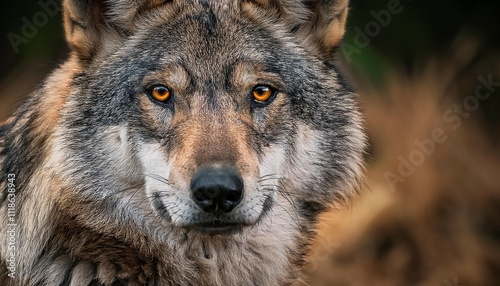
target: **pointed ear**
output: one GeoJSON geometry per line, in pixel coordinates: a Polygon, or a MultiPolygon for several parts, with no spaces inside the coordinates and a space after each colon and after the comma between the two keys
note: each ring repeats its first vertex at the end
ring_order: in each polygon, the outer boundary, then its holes
{"type": "MultiPolygon", "coordinates": [[[[88,61],[111,45],[115,45],[121,41],[127,34],[130,30],[132,21],[134,16],[134,1],[129,0],[117,0],[113,1],[103,0],[63,0],[64,20],[64,25],[66,38],[73,52],[77,54],[80,59],[88,61]],[[129,7],[125,10],[123,7],[129,7]]],[[[135,1],[136,3],[142,1],[135,1]]]]}
{"type": "Polygon", "coordinates": [[[103,0],[64,0],[63,4],[64,18],[64,27],[67,41],[73,51],[81,58],[89,58],[98,48],[106,26],[106,21],[104,15],[106,11],[106,8],[103,0]]]}
{"type": "Polygon", "coordinates": [[[349,0],[242,0],[248,15],[255,17],[255,15],[263,15],[257,11],[264,9],[278,14],[278,21],[288,29],[302,46],[325,61],[332,60],[335,48],[339,46],[344,35],[347,16],[349,0]]]}
{"type": "MultiPolygon", "coordinates": [[[[306,12],[301,14],[307,16],[301,18],[304,20],[294,22],[292,17],[293,30],[295,30],[294,34],[305,47],[315,53],[323,59],[328,61],[333,59],[335,49],[339,46],[344,36],[347,17],[349,0],[308,0],[303,1],[306,12]]],[[[290,0],[285,0],[285,2],[290,0]]]]}

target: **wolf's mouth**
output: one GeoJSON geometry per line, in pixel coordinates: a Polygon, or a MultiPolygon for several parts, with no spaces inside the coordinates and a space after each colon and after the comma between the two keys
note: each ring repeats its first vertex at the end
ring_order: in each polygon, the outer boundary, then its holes
{"type": "Polygon", "coordinates": [[[227,235],[227,236],[242,232],[243,229],[250,226],[258,224],[261,220],[265,218],[270,211],[273,205],[273,200],[271,196],[266,196],[263,205],[263,209],[258,218],[256,222],[250,222],[242,220],[240,221],[229,218],[213,217],[209,218],[205,218],[204,220],[193,223],[187,227],[200,233],[210,235],[227,235]]]}
{"type": "Polygon", "coordinates": [[[241,232],[245,225],[238,223],[233,223],[216,220],[211,222],[198,223],[191,226],[191,228],[201,233],[211,235],[232,235],[241,232]]]}
{"type": "Polygon", "coordinates": [[[241,232],[244,228],[249,226],[258,224],[270,211],[272,207],[274,202],[272,196],[266,196],[263,205],[263,209],[261,213],[256,222],[251,223],[243,221],[239,222],[230,221],[226,221],[222,218],[214,218],[211,220],[204,221],[195,223],[190,226],[190,228],[203,234],[214,235],[232,235],[241,232]]]}

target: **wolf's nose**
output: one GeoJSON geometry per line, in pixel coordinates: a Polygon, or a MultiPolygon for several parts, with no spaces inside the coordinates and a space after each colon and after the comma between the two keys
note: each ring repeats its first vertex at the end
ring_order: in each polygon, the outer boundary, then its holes
{"type": "Polygon", "coordinates": [[[241,202],[243,195],[244,183],[239,173],[233,169],[229,168],[203,168],[194,175],[191,182],[191,190],[193,199],[198,206],[205,212],[210,213],[229,213],[241,202]]]}

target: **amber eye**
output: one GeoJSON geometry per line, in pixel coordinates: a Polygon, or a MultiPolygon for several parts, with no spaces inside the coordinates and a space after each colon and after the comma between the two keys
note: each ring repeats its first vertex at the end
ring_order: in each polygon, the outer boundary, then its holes
{"type": "Polygon", "coordinates": [[[260,103],[263,103],[268,101],[272,98],[275,93],[274,89],[272,87],[264,85],[259,85],[253,88],[252,95],[254,100],[260,103]]]}
{"type": "Polygon", "coordinates": [[[153,87],[149,92],[150,96],[155,100],[159,102],[165,103],[169,101],[172,95],[172,93],[168,87],[161,85],[160,85],[153,87]]]}

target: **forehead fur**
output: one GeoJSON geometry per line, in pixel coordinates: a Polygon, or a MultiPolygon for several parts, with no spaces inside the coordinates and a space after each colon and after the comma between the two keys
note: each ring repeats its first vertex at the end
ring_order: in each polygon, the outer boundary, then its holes
{"type": "Polygon", "coordinates": [[[155,26],[167,26],[176,19],[187,15],[191,15],[204,23],[209,30],[214,28],[219,21],[231,21],[248,20],[277,33],[281,33],[280,37],[288,42],[294,42],[301,45],[310,53],[329,61],[332,59],[334,51],[344,34],[348,0],[216,0],[172,0],[168,1],[150,0],[119,0],[115,1],[97,0],[91,2],[80,0],[64,0],[64,13],[66,36],[70,45],[79,57],[87,61],[92,61],[96,59],[96,54],[108,53],[128,39],[139,31],[155,26]]]}
{"type": "Polygon", "coordinates": [[[304,21],[312,16],[309,6],[315,1],[292,0],[183,0],[179,1],[169,0],[121,0],[119,1],[107,1],[106,4],[111,15],[117,20],[125,21],[136,18],[141,15],[153,10],[160,10],[165,8],[176,9],[186,11],[209,7],[217,11],[236,12],[241,12],[251,7],[267,9],[274,9],[288,15],[294,15],[296,19],[304,21]]]}

